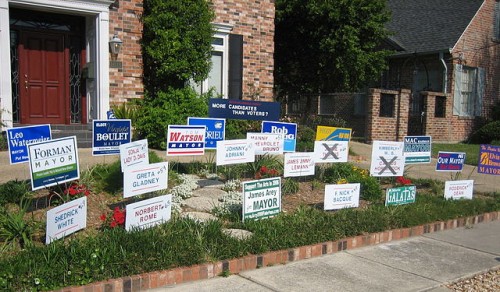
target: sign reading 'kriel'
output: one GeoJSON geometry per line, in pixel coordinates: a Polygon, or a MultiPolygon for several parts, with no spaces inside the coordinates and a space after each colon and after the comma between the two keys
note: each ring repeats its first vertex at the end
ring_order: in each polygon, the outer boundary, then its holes
{"type": "Polygon", "coordinates": [[[315,156],[313,152],[297,152],[295,153],[285,153],[284,158],[284,177],[294,177],[311,175],[315,175],[315,156]]]}
{"type": "Polygon", "coordinates": [[[247,140],[253,141],[255,146],[255,155],[272,154],[283,154],[283,143],[284,145],[283,135],[279,134],[265,133],[247,133],[247,140]]]}
{"type": "Polygon", "coordinates": [[[92,153],[94,156],[103,155],[111,155],[120,154],[119,145],[131,142],[131,120],[127,119],[114,119],[112,120],[93,120],[93,127],[92,153]]]}
{"type": "Polygon", "coordinates": [[[234,140],[217,141],[216,160],[216,165],[241,164],[239,163],[254,162],[255,160],[255,147],[253,142],[249,140],[245,139],[238,139],[234,140]]]}
{"type": "Polygon", "coordinates": [[[125,229],[129,231],[135,228],[140,229],[147,229],[170,220],[171,216],[172,195],[165,195],[126,205],[126,214],[125,229]]]}
{"type": "Polygon", "coordinates": [[[204,155],[205,139],[205,133],[206,127],[204,126],[171,125],[169,125],[167,135],[167,156],[175,156],[198,155],[204,155]]]}
{"type": "Polygon", "coordinates": [[[27,144],[32,143],[41,142],[51,140],[51,129],[50,125],[37,125],[35,126],[19,127],[7,129],[7,136],[10,164],[15,164],[29,161],[27,148],[27,144]]]}
{"type": "Polygon", "coordinates": [[[124,171],[124,182],[123,193],[125,198],[160,190],[167,189],[168,185],[168,161],[159,163],[144,165],[138,165],[126,168],[124,171]]]}
{"type": "Polygon", "coordinates": [[[351,184],[345,184],[325,185],[324,210],[333,210],[345,208],[351,208],[358,207],[359,205],[360,183],[355,183],[351,184]]]}
{"type": "Polygon", "coordinates": [[[28,144],[28,151],[31,177],[32,189],[36,190],[74,180],[79,178],[79,169],[77,145],[75,136],[30,144],[28,144]]]}
{"type": "Polygon", "coordinates": [[[272,217],[280,213],[281,209],[281,177],[276,177],[272,178],[246,182],[242,183],[243,195],[243,221],[248,220],[254,220],[272,217]]]}
{"type": "Polygon", "coordinates": [[[120,150],[120,154],[121,168],[122,172],[127,168],[136,165],[145,165],[149,163],[149,157],[148,142],[146,138],[142,140],[136,141],[129,143],[121,144],[119,148],[120,150]]]}
{"type": "Polygon", "coordinates": [[[284,152],[295,152],[296,146],[297,123],[274,122],[270,121],[263,121],[261,131],[263,133],[268,133],[279,134],[283,135],[284,141],[284,152]]]}
{"type": "Polygon", "coordinates": [[[315,159],[315,163],[330,163],[343,162],[347,162],[348,158],[348,141],[315,141],[314,147],[315,159]]]}
{"type": "Polygon", "coordinates": [[[205,149],[216,149],[216,141],[221,141],[225,139],[225,119],[221,118],[206,118],[188,117],[188,125],[193,126],[206,126],[205,139],[205,149]]]}
{"type": "Polygon", "coordinates": [[[80,230],[86,228],[87,218],[87,197],[81,197],[83,198],[76,199],[47,211],[46,234],[46,244],[80,230]]]}
{"type": "Polygon", "coordinates": [[[500,146],[490,145],[482,144],[484,145],[480,145],[480,152],[479,157],[480,155],[478,166],[478,173],[481,173],[495,175],[500,175],[500,146]]]}
{"type": "Polygon", "coordinates": [[[396,176],[403,176],[404,169],[405,163],[405,159],[403,155],[404,142],[377,141],[373,141],[372,152],[372,158],[370,170],[370,174],[377,177],[396,176]]]}
{"type": "Polygon", "coordinates": [[[462,180],[460,181],[446,181],[445,184],[445,188],[444,197],[447,199],[472,199],[473,195],[473,191],[474,181],[472,180],[462,180]]]}

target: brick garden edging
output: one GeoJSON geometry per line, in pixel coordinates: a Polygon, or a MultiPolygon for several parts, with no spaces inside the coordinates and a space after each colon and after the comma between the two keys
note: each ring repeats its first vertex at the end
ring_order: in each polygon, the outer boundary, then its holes
{"type": "Polygon", "coordinates": [[[334,253],[342,251],[411,237],[480,223],[500,220],[500,211],[497,211],[474,216],[431,223],[408,228],[403,228],[345,238],[335,241],[330,241],[321,243],[265,253],[258,255],[250,255],[239,258],[172,269],[152,272],[94,283],[83,286],[69,287],[54,291],[69,292],[103,292],[122,291],[131,292],[200,280],[213,278],[225,272],[234,274],[272,265],[287,263],[334,253]]]}

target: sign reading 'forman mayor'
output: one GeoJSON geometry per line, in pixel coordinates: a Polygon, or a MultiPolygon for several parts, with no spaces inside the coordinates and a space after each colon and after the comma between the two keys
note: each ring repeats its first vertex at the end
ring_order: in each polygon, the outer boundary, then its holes
{"type": "Polygon", "coordinates": [[[74,180],[79,178],[79,169],[77,145],[75,136],[30,144],[27,145],[28,149],[32,188],[34,190],[43,188],[55,185],[74,180]]]}

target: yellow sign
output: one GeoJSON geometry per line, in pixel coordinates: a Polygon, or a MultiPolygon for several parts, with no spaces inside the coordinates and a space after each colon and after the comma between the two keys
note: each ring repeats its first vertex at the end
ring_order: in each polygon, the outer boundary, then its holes
{"type": "Polygon", "coordinates": [[[351,133],[352,129],[350,128],[329,127],[327,126],[317,126],[316,139],[314,140],[319,141],[349,141],[351,137],[351,133]]]}

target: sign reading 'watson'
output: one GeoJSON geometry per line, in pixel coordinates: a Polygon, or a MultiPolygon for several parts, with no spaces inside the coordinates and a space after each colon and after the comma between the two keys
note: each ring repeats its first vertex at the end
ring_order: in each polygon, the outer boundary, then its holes
{"type": "Polygon", "coordinates": [[[111,120],[93,120],[93,130],[92,153],[94,156],[101,155],[107,155],[120,154],[120,150],[119,147],[121,144],[130,143],[131,139],[131,120],[124,120],[115,119],[111,120]]]}

